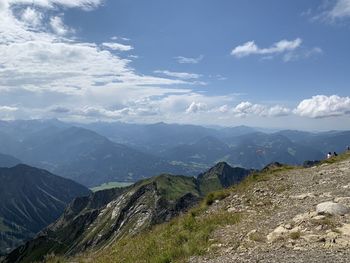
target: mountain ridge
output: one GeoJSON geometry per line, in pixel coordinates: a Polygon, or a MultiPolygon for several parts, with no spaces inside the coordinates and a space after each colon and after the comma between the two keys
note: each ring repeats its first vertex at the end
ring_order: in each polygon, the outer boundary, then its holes
{"type": "Polygon", "coordinates": [[[0,252],[4,252],[12,249],[33,236],[43,228],[55,221],[63,211],[66,205],[74,198],[80,195],[90,194],[90,190],[70,180],[52,174],[42,169],[38,169],[24,164],[19,164],[10,168],[0,168],[0,199],[1,241],[0,252]]]}
{"type": "MultiPolygon", "coordinates": [[[[162,174],[161,175],[139,181],[132,186],[99,191],[89,196],[75,199],[67,208],[62,216],[53,224],[39,233],[37,237],[10,253],[4,262],[29,262],[37,260],[42,260],[44,255],[51,253],[69,255],[74,255],[88,249],[101,249],[126,236],[132,236],[161,223],[166,222],[197,204],[208,192],[201,190],[207,181],[186,176],[162,174]],[[36,249],[40,246],[40,252],[36,249]]],[[[228,181],[233,183],[242,180],[242,167],[239,174],[233,168],[224,176],[233,178],[228,181]]],[[[228,186],[217,184],[211,188],[218,190],[228,186]]],[[[214,176],[214,169],[220,176],[220,171],[214,167],[210,172],[210,176],[214,176]]],[[[245,170],[247,176],[251,171],[245,170]]],[[[206,177],[203,173],[200,178],[206,177]]]]}

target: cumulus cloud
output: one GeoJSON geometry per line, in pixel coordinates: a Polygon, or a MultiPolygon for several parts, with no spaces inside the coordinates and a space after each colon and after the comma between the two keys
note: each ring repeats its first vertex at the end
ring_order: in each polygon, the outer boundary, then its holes
{"type": "Polygon", "coordinates": [[[119,51],[129,51],[133,49],[134,48],[130,45],[126,45],[118,43],[113,43],[107,42],[109,43],[102,43],[103,46],[108,48],[112,50],[119,51]]]}
{"type": "MultiPolygon", "coordinates": [[[[61,9],[54,10],[47,13],[37,30],[32,30],[27,26],[29,17],[41,16],[34,10],[35,6],[50,8],[57,6],[88,8],[95,5],[101,1],[44,1],[31,1],[31,10],[25,5],[16,7],[16,12],[23,14],[18,17],[13,14],[14,1],[1,1],[0,17],[0,105],[12,104],[15,99],[16,103],[21,110],[22,118],[29,118],[57,114],[61,116],[97,116],[110,118],[127,115],[119,113],[120,109],[128,108],[131,100],[135,101],[147,98],[165,97],[175,94],[188,94],[192,91],[184,87],[174,89],[173,85],[184,85],[189,83],[181,79],[176,79],[140,74],[130,65],[131,60],[120,57],[112,52],[105,46],[92,43],[77,41],[74,35],[70,40],[65,34],[71,30],[63,23],[61,9]],[[54,108],[50,105],[60,105],[62,101],[66,102],[64,106],[54,108]],[[85,111],[78,112],[75,107],[85,108],[85,111]],[[115,104],[119,104],[119,109],[111,109],[115,104]]],[[[144,106],[140,107],[132,106],[129,110],[129,116],[150,116],[158,111],[144,106]]],[[[26,4],[26,1],[17,1],[18,4],[26,4]]]]}
{"type": "Polygon", "coordinates": [[[153,72],[157,74],[162,74],[167,76],[181,79],[185,80],[196,79],[200,78],[201,76],[202,75],[193,73],[179,72],[175,72],[164,70],[157,70],[153,72]]]}
{"type": "Polygon", "coordinates": [[[244,117],[248,115],[262,115],[265,111],[266,110],[264,106],[262,105],[257,104],[253,104],[249,102],[240,102],[233,110],[233,112],[239,117],[244,117]]]}
{"type": "Polygon", "coordinates": [[[197,102],[199,103],[195,102],[192,102],[186,110],[186,112],[187,114],[196,113],[207,109],[207,105],[203,103],[197,102]]]}
{"type": "Polygon", "coordinates": [[[53,31],[57,34],[61,36],[65,35],[70,31],[71,31],[64,23],[61,17],[57,16],[55,16],[50,18],[50,25],[53,31]]]}
{"type": "Polygon", "coordinates": [[[328,96],[322,95],[318,95],[313,97],[310,99],[306,99],[300,102],[294,112],[295,113],[303,117],[318,118],[324,118],[328,117],[341,116],[350,114],[350,97],[341,97],[336,95],[328,96]]]}
{"type": "Polygon", "coordinates": [[[29,26],[36,28],[40,26],[41,26],[43,15],[42,13],[30,7],[27,7],[23,12],[21,16],[21,20],[27,24],[29,26]]]}
{"type": "Polygon", "coordinates": [[[273,44],[273,45],[267,48],[261,48],[256,45],[254,41],[250,41],[236,47],[231,51],[231,55],[235,56],[235,57],[239,58],[252,55],[267,55],[278,54],[294,50],[300,47],[302,43],[302,39],[298,38],[297,39],[289,41],[290,40],[282,40],[273,44]]]}
{"type": "Polygon", "coordinates": [[[291,110],[285,107],[279,105],[275,105],[277,106],[274,106],[268,109],[268,114],[266,115],[276,117],[282,116],[286,116],[290,114],[291,112],[291,110]]]}
{"type": "Polygon", "coordinates": [[[176,59],[178,63],[183,64],[197,64],[203,60],[205,56],[201,55],[197,57],[187,57],[179,56],[174,58],[176,59]]]}
{"type": "Polygon", "coordinates": [[[246,101],[247,102],[242,102],[238,104],[234,109],[233,107],[233,113],[238,117],[246,117],[252,115],[263,117],[276,117],[289,115],[291,111],[287,108],[279,105],[276,105],[271,107],[264,105],[258,104],[254,104],[250,102],[246,101]]]}

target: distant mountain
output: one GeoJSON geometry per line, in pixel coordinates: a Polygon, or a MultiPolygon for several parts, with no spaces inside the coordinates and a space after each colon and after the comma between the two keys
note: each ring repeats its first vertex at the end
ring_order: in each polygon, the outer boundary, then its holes
{"type": "Polygon", "coordinates": [[[293,142],[298,142],[308,140],[314,137],[315,136],[317,136],[317,134],[303,131],[293,130],[283,130],[275,133],[283,136],[287,138],[293,142]]]}
{"type": "Polygon", "coordinates": [[[24,161],[39,167],[44,168],[54,173],[74,180],[87,186],[95,186],[106,182],[115,181],[134,181],[157,174],[168,172],[179,174],[189,174],[191,170],[179,165],[176,165],[155,156],[135,150],[127,146],[115,143],[100,135],[90,130],[76,127],[71,127],[63,130],[59,129],[49,133],[41,131],[37,134],[32,135],[22,142],[23,150],[17,155],[24,161]]]}
{"type": "Polygon", "coordinates": [[[18,159],[14,157],[9,155],[3,154],[0,153],[0,167],[8,167],[6,168],[12,167],[16,165],[21,163],[22,162],[18,159]]]}
{"type": "Polygon", "coordinates": [[[271,162],[276,161],[289,164],[302,164],[307,160],[323,159],[326,153],[330,151],[342,152],[350,143],[350,132],[342,131],[336,131],[316,133],[288,130],[271,133],[257,132],[258,128],[254,128],[243,126],[224,128],[217,127],[209,128],[193,125],[168,124],[164,123],[148,124],[106,123],[76,124],[79,128],[56,120],[32,120],[28,121],[0,121],[0,149],[1,153],[13,156],[28,164],[47,169],[52,172],[75,180],[88,186],[93,186],[112,181],[135,181],[155,174],[168,173],[189,175],[199,173],[218,162],[225,161],[234,166],[259,169],[271,162]]]}
{"type": "Polygon", "coordinates": [[[21,141],[27,138],[32,135],[44,130],[57,129],[61,129],[69,127],[70,125],[60,121],[56,119],[52,119],[42,120],[24,120],[2,121],[0,119],[0,130],[1,132],[11,136],[11,139],[21,141]]]}
{"type": "Polygon", "coordinates": [[[227,127],[219,129],[218,130],[218,135],[216,135],[221,137],[219,138],[225,138],[230,137],[243,135],[251,133],[257,132],[257,129],[255,128],[250,127],[242,125],[242,126],[231,127],[227,127]]]}
{"type": "Polygon", "coordinates": [[[231,164],[236,166],[240,166],[248,168],[260,169],[270,163],[275,162],[298,165],[302,164],[306,160],[318,160],[323,158],[323,153],[313,148],[314,147],[307,146],[293,142],[283,135],[279,134],[252,133],[245,135],[231,138],[231,146],[232,150],[230,156],[227,161],[231,164]]]}
{"type": "Polygon", "coordinates": [[[225,161],[234,166],[240,166],[246,168],[260,169],[272,162],[278,162],[290,164],[301,164],[306,160],[318,160],[323,158],[324,154],[310,145],[303,143],[293,142],[285,136],[279,133],[268,134],[260,132],[251,133],[227,138],[221,140],[210,136],[203,138],[192,144],[184,145],[180,145],[171,149],[166,150],[162,155],[168,159],[186,163],[191,163],[200,167],[208,167],[219,161],[225,161]]]}
{"type": "Polygon", "coordinates": [[[225,158],[225,155],[229,154],[230,150],[227,144],[216,138],[211,136],[206,137],[202,138],[192,144],[186,145],[180,145],[170,149],[164,152],[162,155],[170,160],[174,160],[184,162],[188,162],[201,163],[209,165],[225,158]]]}
{"type": "Polygon", "coordinates": [[[331,152],[333,153],[335,151],[339,153],[345,151],[350,144],[350,131],[330,131],[332,132],[327,132],[321,133],[316,135],[311,138],[302,140],[299,142],[306,146],[315,148],[316,149],[320,151],[325,155],[326,153],[331,152]]]}
{"type": "Polygon", "coordinates": [[[197,178],[164,174],[141,181],[129,187],[121,189],[117,188],[96,192],[89,196],[75,199],[67,208],[62,216],[53,224],[41,232],[37,237],[18,248],[8,255],[5,262],[29,262],[42,260],[45,255],[53,253],[57,255],[73,255],[89,249],[98,249],[104,247],[121,238],[134,235],[156,224],[162,223],[187,210],[200,201],[209,189],[222,189],[242,180],[250,172],[243,169],[234,169],[223,162],[197,178]],[[215,187],[212,186],[215,181],[215,187]]]}
{"type": "Polygon", "coordinates": [[[70,180],[59,177],[46,171],[25,165],[21,164],[11,168],[0,168],[0,237],[0,253],[7,252],[19,245],[24,241],[33,237],[36,233],[56,220],[64,210],[67,204],[77,197],[90,194],[90,190],[70,180]]]}
{"type": "Polygon", "coordinates": [[[153,124],[131,124],[115,122],[116,123],[108,123],[98,122],[100,123],[82,124],[77,124],[77,126],[81,126],[94,131],[106,137],[115,142],[128,145],[143,151],[154,154],[160,153],[166,149],[174,147],[178,145],[192,143],[201,138],[208,136],[213,136],[217,134],[217,130],[194,125],[167,124],[162,122],[153,124]]]}

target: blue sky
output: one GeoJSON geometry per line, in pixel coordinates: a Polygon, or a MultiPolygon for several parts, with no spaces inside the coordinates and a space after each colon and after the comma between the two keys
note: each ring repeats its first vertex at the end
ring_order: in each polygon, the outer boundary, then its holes
{"type": "Polygon", "coordinates": [[[147,1],[119,0],[0,0],[0,119],[55,118],[78,121],[117,121],[153,123],[158,121],[230,126],[241,125],[317,130],[350,128],[350,99],[349,95],[350,65],[350,0],[295,0],[291,1],[203,0],[172,1],[156,0],[147,1]]]}

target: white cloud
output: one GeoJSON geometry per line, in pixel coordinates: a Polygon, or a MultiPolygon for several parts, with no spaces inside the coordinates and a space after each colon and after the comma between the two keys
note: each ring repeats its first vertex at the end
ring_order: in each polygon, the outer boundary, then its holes
{"type": "Polygon", "coordinates": [[[18,109],[17,107],[5,106],[0,106],[0,112],[13,112],[18,110],[18,109]]]}
{"type": "Polygon", "coordinates": [[[274,117],[285,116],[289,115],[291,112],[291,110],[285,107],[279,105],[275,105],[277,106],[274,106],[268,109],[268,114],[266,115],[274,117]]]}
{"type": "Polygon", "coordinates": [[[53,8],[56,6],[62,6],[70,8],[81,8],[87,10],[93,9],[102,4],[103,0],[0,0],[6,3],[4,4],[11,5],[19,4],[28,5],[32,5],[39,6],[45,8],[53,8]]]}
{"type": "Polygon", "coordinates": [[[62,18],[57,16],[50,18],[50,25],[52,29],[56,34],[61,36],[65,35],[70,31],[68,27],[64,24],[62,18]]]}
{"type": "Polygon", "coordinates": [[[234,109],[233,107],[233,113],[238,117],[246,117],[252,115],[253,115],[261,117],[275,117],[284,116],[288,115],[291,111],[287,108],[279,105],[276,105],[271,107],[264,105],[259,104],[255,104],[245,101],[247,102],[242,102],[238,104],[234,109]]]}
{"type": "Polygon", "coordinates": [[[157,70],[153,72],[157,74],[162,74],[167,76],[181,79],[185,80],[196,79],[200,78],[201,76],[202,75],[193,73],[179,72],[173,72],[165,70],[157,70]]]}
{"type": "Polygon", "coordinates": [[[174,58],[176,59],[178,63],[183,64],[198,64],[200,62],[205,58],[203,57],[205,56],[201,55],[197,57],[192,58],[194,57],[186,57],[180,56],[174,58]]]}
{"type": "Polygon", "coordinates": [[[294,112],[295,113],[303,117],[318,118],[324,118],[328,117],[341,116],[350,114],[350,97],[341,97],[336,95],[328,96],[322,95],[318,95],[313,97],[310,99],[306,99],[300,102],[294,112]]]}
{"type": "Polygon", "coordinates": [[[118,43],[113,43],[107,42],[109,43],[102,43],[103,46],[108,48],[112,50],[119,51],[129,51],[133,49],[133,47],[129,45],[126,45],[118,43]]]}
{"type": "Polygon", "coordinates": [[[303,13],[311,18],[311,21],[319,21],[329,23],[335,23],[342,20],[346,19],[350,17],[350,0],[335,0],[331,1],[323,1],[322,3],[314,13],[311,9],[303,13]]]}
{"type": "Polygon", "coordinates": [[[41,13],[34,9],[30,7],[27,7],[23,12],[21,16],[21,20],[27,24],[29,26],[36,28],[40,26],[41,26],[42,21],[43,17],[42,13],[41,13]]]}
{"type": "Polygon", "coordinates": [[[350,17],[350,0],[336,0],[336,2],[332,9],[327,12],[328,16],[333,19],[350,17]]]}
{"type": "MultiPolygon", "coordinates": [[[[19,109],[18,113],[21,118],[43,117],[49,114],[53,117],[62,116],[68,118],[76,116],[93,116],[97,119],[102,118],[116,118],[120,116],[151,116],[157,113],[157,104],[161,104],[167,97],[176,94],[189,94],[193,92],[183,87],[174,89],[174,85],[193,84],[183,80],[140,74],[130,66],[130,60],[122,58],[97,44],[77,41],[74,35],[71,39],[60,36],[70,30],[62,21],[56,18],[64,15],[59,9],[48,12],[37,30],[31,30],[21,16],[17,18],[13,13],[12,7],[13,3],[1,0],[0,24],[0,105],[10,105],[15,101],[19,109]],[[146,106],[131,105],[131,102],[146,100],[151,97],[149,104],[154,103],[154,108],[146,106]],[[51,30],[50,20],[54,21],[59,22],[55,31],[51,30]],[[120,114],[119,110],[127,108],[130,114],[120,114]],[[82,108],[86,110],[78,112],[75,108],[82,108]],[[53,108],[52,105],[61,105],[53,108]],[[66,102],[62,106],[62,101],[66,102]],[[118,105],[117,110],[114,105],[118,105]]],[[[45,1],[33,3],[41,8],[50,8],[60,3],[67,7],[72,6],[84,8],[92,1],[45,1]]],[[[16,13],[22,14],[27,10],[27,6],[16,6],[16,13]]]]}
{"type": "Polygon", "coordinates": [[[244,117],[248,115],[260,115],[260,116],[264,113],[266,109],[264,106],[257,104],[253,104],[249,102],[240,102],[233,110],[234,114],[235,113],[237,117],[244,117]]]}
{"type": "Polygon", "coordinates": [[[0,119],[5,120],[11,120],[15,119],[16,114],[18,110],[18,108],[17,107],[7,106],[0,106],[0,119]]]}
{"type": "Polygon", "coordinates": [[[125,37],[112,36],[110,39],[113,40],[117,40],[130,41],[130,39],[125,37]]]}
{"type": "Polygon", "coordinates": [[[250,41],[245,43],[242,45],[236,47],[231,51],[231,55],[235,56],[235,57],[239,58],[251,55],[265,55],[278,54],[294,50],[300,47],[302,42],[303,41],[299,38],[296,39],[291,41],[286,40],[282,40],[273,44],[271,47],[267,48],[261,48],[256,45],[254,41],[250,41]]]}
{"type": "Polygon", "coordinates": [[[207,105],[199,102],[198,103],[196,102],[192,102],[186,110],[187,115],[188,114],[195,113],[206,110],[207,109],[207,105]]]}
{"type": "Polygon", "coordinates": [[[295,61],[301,59],[305,59],[317,56],[323,54],[323,50],[319,47],[313,47],[315,48],[301,50],[300,52],[290,52],[286,53],[283,57],[283,60],[286,62],[295,61]]]}
{"type": "Polygon", "coordinates": [[[218,108],[218,111],[222,113],[226,113],[230,111],[230,107],[226,104],[224,105],[223,105],[218,108]]]}

